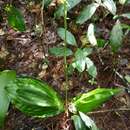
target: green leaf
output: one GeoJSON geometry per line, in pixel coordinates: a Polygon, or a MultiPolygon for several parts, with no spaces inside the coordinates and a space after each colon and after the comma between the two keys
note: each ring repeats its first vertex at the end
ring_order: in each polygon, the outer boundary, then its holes
{"type": "Polygon", "coordinates": [[[121,24],[122,29],[126,29],[130,30],[130,26],[126,24],[121,24]]]}
{"type": "Polygon", "coordinates": [[[110,44],[112,48],[113,52],[119,51],[117,50],[121,47],[123,40],[123,33],[121,25],[119,21],[118,20],[114,26],[113,26],[110,37],[110,44]]]}
{"type": "Polygon", "coordinates": [[[98,48],[99,47],[104,47],[106,43],[107,42],[103,39],[97,39],[98,48]]]}
{"type": "Polygon", "coordinates": [[[78,48],[75,54],[75,58],[73,64],[72,62],[72,66],[78,70],[79,72],[83,72],[85,69],[86,64],[87,66],[87,70],[90,75],[95,78],[97,74],[97,71],[95,66],[91,60],[87,57],[90,53],[91,54],[92,51],[91,48],[87,48],[81,49],[78,48]]]}
{"type": "Polygon", "coordinates": [[[123,13],[125,14],[116,15],[112,18],[114,19],[118,19],[124,17],[128,19],[130,19],[130,13],[123,13]]]}
{"type": "Polygon", "coordinates": [[[90,56],[88,55],[92,54],[93,49],[91,48],[83,48],[82,52],[83,50],[83,53],[84,56],[90,56]]]}
{"type": "Polygon", "coordinates": [[[85,69],[86,59],[86,55],[87,57],[90,53],[91,55],[92,49],[90,48],[84,48],[83,50],[78,48],[75,54],[75,59],[73,63],[72,62],[72,66],[78,70],[79,72],[83,72],[85,69]]]}
{"type": "Polygon", "coordinates": [[[79,112],[79,114],[82,120],[89,129],[90,130],[99,130],[93,120],[88,116],[81,112],[79,112]]]}
{"type": "Polygon", "coordinates": [[[86,59],[87,68],[86,72],[87,70],[89,74],[90,75],[95,78],[96,78],[97,74],[97,70],[96,67],[93,62],[90,58],[86,57],[85,61],[86,59]]]}
{"type": "Polygon", "coordinates": [[[78,24],[82,24],[91,18],[93,14],[94,14],[96,10],[99,6],[99,4],[95,3],[93,3],[89,5],[84,8],[83,11],[82,10],[80,14],[77,18],[76,23],[78,24]]]}
{"type": "Polygon", "coordinates": [[[121,24],[122,29],[126,29],[130,30],[130,26],[126,24],[121,24]]]}
{"type": "MultiPolygon", "coordinates": [[[[80,0],[67,0],[67,11],[68,11],[73,8],[82,1],[80,0]]],[[[54,16],[57,18],[58,18],[64,15],[64,6],[65,5],[61,4],[60,5],[55,12],[54,16]]]]}
{"type": "Polygon", "coordinates": [[[97,45],[97,41],[94,33],[94,25],[93,24],[89,24],[87,33],[87,37],[89,41],[93,46],[97,45]]]}
{"type": "Polygon", "coordinates": [[[100,4],[101,4],[102,1],[100,0],[95,0],[95,2],[96,2],[100,4]]]}
{"type": "Polygon", "coordinates": [[[79,72],[83,72],[85,69],[85,62],[86,54],[85,56],[82,50],[78,48],[75,54],[75,60],[72,64],[72,66],[78,70],[79,72]]]}
{"type": "MultiPolygon", "coordinates": [[[[67,31],[66,32],[66,40],[69,45],[77,46],[76,40],[74,36],[71,32],[67,31]]],[[[65,40],[65,29],[63,28],[59,28],[58,27],[57,32],[59,36],[62,40],[65,40]]]]}
{"type": "Polygon", "coordinates": [[[20,32],[25,31],[25,25],[24,18],[21,13],[18,9],[11,5],[7,5],[5,9],[6,13],[7,13],[7,17],[9,25],[15,29],[20,31],[22,31],[20,32]]]}
{"type": "Polygon", "coordinates": [[[3,125],[6,114],[7,113],[10,101],[9,96],[8,98],[7,94],[5,90],[5,87],[8,83],[16,78],[16,73],[13,71],[9,70],[5,70],[5,71],[0,72],[0,129],[3,125]]]}
{"type": "Polygon", "coordinates": [[[74,115],[70,118],[73,120],[74,124],[76,130],[99,130],[96,126],[96,125],[92,119],[83,113],[79,111],[79,115],[74,115]]]}
{"type": "Polygon", "coordinates": [[[130,19],[130,13],[125,13],[118,16],[120,16],[125,17],[129,19],[130,19]]]}
{"type": "MultiPolygon", "coordinates": [[[[61,57],[65,55],[65,47],[54,47],[49,49],[50,54],[55,55],[53,56],[61,57]]],[[[69,56],[73,54],[72,50],[71,50],[68,48],[66,48],[66,56],[69,56]]]]}
{"type": "Polygon", "coordinates": [[[130,0],[127,0],[126,4],[130,4],[130,0]]]}
{"type": "Polygon", "coordinates": [[[47,84],[46,83],[39,80],[26,77],[19,77],[21,78],[17,78],[17,79],[6,86],[6,89],[8,93],[11,98],[12,103],[21,111],[26,114],[31,116],[44,118],[45,117],[49,117],[54,116],[64,111],[64,106],[60,98],[54,90],[47,84]]]}
{"type": "Polygon", "coordinates": [[[126,75],[125,78],[128,83],[130,83],[130,75],[126,75]]]}
{"type": "Polygon", "coordinates": [[[53,0],[41,0],[45,2],[43,2],[45,7],[48,7],[49,5],[52,1],[53,0]]]}
{"type": "Polygon", "coordinates": [[[77,115],[74,115],[70,118],[73,120],[74,124],[76,130],[87,130],[87,129],[84,122],[82,121],[81,117],[77,115]]]}
{"type": "Polygon", "coordinates": [[[74,98],[72,102],[72,103],[76,108],[78,111],[85,112],[90,112],[96,108],[97,108],[101,105],[106,101],[110,99],[113,96],[119,93],[120,91],[121,93],[121,89],[110,89],[102,88],[98,88],[96,89],[91,91],[87,93],[85,93],[79,96],[74,98]]]}
{"type": "Polygon", "coordinates": [[[128,1],[126,0],[119,0],[119,3],[123,5],[128,1]]]}
{"type": "Polygon", "coordinates": [[[112,0],[103,0],[103,4],[102,5],[107,9],[114,15],[116,14],[116,10],[117,11],[115,2],[112,0]]]}
{"type": "Polygon", "coordinates": [[[73,64],[69,64],[67,69],[68,75],[69,76],[73,74],[74,70],[73,66],[71,65],[73,64]]]}

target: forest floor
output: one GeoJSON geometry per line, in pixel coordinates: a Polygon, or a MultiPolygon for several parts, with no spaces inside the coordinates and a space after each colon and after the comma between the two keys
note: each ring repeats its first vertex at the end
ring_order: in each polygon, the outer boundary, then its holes
{"type": "MultiPolygon", "coordinates": [[[[22,32],[22,33],[15,31],[10,27],[8,27],[7,23],[4,18],[0,23],[0,69],[3,70],[7,69],[16,70],[17,74],[27,76],[36,77],[48,82],[57,91],[64,97],[65,91],[64,86],[65,81],[63,64],[64,62],[63,58],[57,58],[53,56],[48,53],[48,48],[58,45],[61,41],[56,32],[57,27],[63,26],[63,17],[59,20],[55,20],[53,17],[54,7],[50,7],[48,10],[44,11],[44,25],[45,23],[44,40],[40,34],[41,33],[36,32],[34,26],[41,24],[41,15],[40,13],[41,9],[39,4],[35,4],[29,5],[24,1],[20,0],[13,0],[13,4],[20,9],[21,9],[26,21],[26,32],[22,32]]],[[[111,51],[109,46],[99,49],[99,53],[96,52],[91,55],[91,57],[94,62],[96,66],[98,71],[98,75],[96,79],[96,84],[92,85],[87,81],[89,81],[89,77],[86,72],[81,75],[76,70],[69,78],[69,87],[68,91],[69,99],[76,95],[84,92],[89,91],[99,86],[108,88],[124,86],[125,87],[130,87],[125,85],[127,84],[119,77],[121,76],[130,75],[130,32],[127,37],[124,39],[122,47],[117,54],[113,55],[111,51]]],[[[98,127],[102,130],[130,130],[130,95],[127,93],[113,98],[98,109],[88,114],[96,123],[98,127]]],[[[57,117],[46,119],[38,119],[26,116],[19,111],[11,105],[6,119],[5,126],[5,130],[62,130],[61,126],[62,122],[63,114],[62,114],[57,117]]],[[[87,29],[89,21],[81,26],[76,26],[74,23],[74,19],[77,14],[78,10],[82,8],[85,3],[84,0],[80,5],[76,6],[73,10],[69,12],[68,17],[70,18],[68,21],[68,28],[76,37],[79,45],[81,42],[80,40],[84,33],[87,29]]],[[[109,15],[103,19],[95,20],[95,25],[100,30],[97,35],[105,39],[107,39],[114,22],[111,15],[109,15]]],[[[130,6],[123,8],[118,7],[118,12],[125,12],[130,11],[130,6]]],[[[103,13],[99,10],[97,11],[98,17],[102,17],[103,13]]],[[[126,23],[130,25],[130,21],[126,19],[122,19],[123,23],[126,23]]],[[[68,58],[68,62],[71,62],[72,58],[68,58]]],[[[69,130],[73,130],[72,126],[69,130]]],[[[2,4],[2,0],[0,3],[2,4]]]]}

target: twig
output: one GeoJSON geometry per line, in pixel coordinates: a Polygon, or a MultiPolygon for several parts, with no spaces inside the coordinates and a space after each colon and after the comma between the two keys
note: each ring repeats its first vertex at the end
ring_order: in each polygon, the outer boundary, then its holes
{"type": "Polygon", "coordinates": [[[124,111],[130,111],[130,108],[120,108],[116,109],[108,109],[100,111],[90,112],[89,111],[88,115],[95,114],[105,113],[112,112],[117,111],[115,112],[124,111]]]}

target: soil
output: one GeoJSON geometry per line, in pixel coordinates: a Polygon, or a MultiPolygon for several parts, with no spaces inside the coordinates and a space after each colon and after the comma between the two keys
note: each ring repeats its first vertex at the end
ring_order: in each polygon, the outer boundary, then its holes
{"type": "MultiPolygon", "coordinates": [[[[12,0],[11,2],[17,7],[21,10],[24,15],[26,22],[26,32],[21,33],[12,29],[12,28],[8,26],[6,19],[6,15],[0,10],[3,19],[0,23],[0,33],[2,30],[5,34],[0,35],[0,70],[10,69],[16,71],[17,75],[21,75],[33,77],[38,78],[45,81],[49,84],[64,98],[65,97],[64,82],[65,84],[64,68],[63,64],[64,62],[63,58],[57,58],[53,56],[48,53],[48,49],[57,45],[62,42],[58,36],[56,32],[57,27],[63,26],[63,18],[56,20],[53,17],[54,10],[57,6],[51,6],[44,11],[44,24],[45,29],[42,36],[39,31],[35,29],[36,25],[39,25],[40,30],[42,28],[41,23],[42,23],[40,11],[41,11],[40,5],[32,2],[30,6],[28,1],[24,0],[12,0]]],[[[130,32],[124,39],[122,47],[117,54],[113,54],[108,44],[105,48],[100,48],[98,53],[95,51],[91,56],[91,58],[94,62],[98,70],[98,75],[96,79],[96,84],[92,85],[88,82],[90,78],[86,72],[81,75],[76,71],[71,75],[69,77],[69,83],[70,87],[68,93],[69,98],[81,93],[95,89],[99,86],[109,88],[126,87],[130,87],[129,85],[127,86],[126,84],[115,71],[119,73],[120,75],[125,76],[126,74],[130,74],[130,32]]],[[[113,98],[98,109],[88,115],[93,119],[100,130],[130,130],[130,93],[125,93],[113,98]]],[[[29,117],[25,115],[18,110],[11,104],[6,118],[4,130],[74,130],[73,124],[69,118],[65,124],[65,114],[63,113],[57,117],[46,119],[41,119],[29,117]],[[65,127],[69,127],[69,129],[65,129],[65,127]]],[[[96,37],[101,37],[107,40],[109,36],[110,31],[116,20],[113,20],[111,15],[107,15],[106,17],[102,19],[103,13],[99,8],[95,16],[98,19],[93,19],[87,22],[80,27],[75,25],[75,18],[78,12],[88,2],[85,0],[83,0],[81,4],[77,6],[71,11],[69,12],[68,17],[70,18],[68,21],[68,27],[73,33],[75,35],[78,42],[79,47],[81,43],[80,38],[86,31],[89,23],[94,21],[99,30],[100,30],[96,37]]],[[[130,11],[130,7],[129,5],[123,8],[119,4],[118,13],[130,11]]],[[[121,22],[130,25],[130,20],[126,19],[122,19],[121,22]]],[[[0,6],[3,6],[6,2],[0,0],[0,6]]],[[[68,57],[68,63],[72,62],[72,57],[68,57]]],[[[75,47],[71,49],[75,51],[75,47]]]]}

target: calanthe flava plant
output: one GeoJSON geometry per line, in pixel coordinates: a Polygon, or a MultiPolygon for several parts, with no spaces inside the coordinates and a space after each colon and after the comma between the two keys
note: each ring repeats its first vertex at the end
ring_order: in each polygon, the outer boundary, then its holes
{"type": "MultiPolygon", "coordinates": [[[[91,118],[86,114],[94,110],[110,99],[115,95],[119,94],[121,92],[125,89],[112,88],[114,89],[104,88],[98,88],[86,93],[83,93],[75,97],[68,101],[68,90],[69,86],[68,81],[68,69],[67,56],[70,56],[74,53],[67,47],[70,45],[76,47],[78,46],[74,36],[69,30],[68,32],[67,23],[67,12],[81,2],[81,0],[58,0],[59,5],[55,13],[55,18],[60,18],[58,17],[63,16],[64,20],[64,26],[57,29],[58,34],[64,42],[63,46],[59,48],[51,48],[50,51],[53,54],[64,57],[64,67],[65,83],[66,81],[65,88],[65,100],[47,83],[39,79],[28,77],[16,76],[16,72],[12,70],[0,71],[0,127],[4,129],[4,123],[6,115],[8,111],[9,105],[10,103],[16,107],[20,111],[29,116],[41,118],[46,118],[55,116],[61,113],[72,113],[67,115],[71,115],[70,119],[72,120],[76,130],[98,130],[97,126],[91,118]]],[[[97,72],[96,68],[94,64],[88,56],[91,54],[92,50],[91,48],[77,48],[77,49],[74,55],[74,59],[72,65],[72,67],[80,72],[86,71],[85,67],[87,67],[87,72],[94,78],[96,78],[97,72]]],[[[86,6],[84,9],[79,15],[76,20],[76,24],[82,24],[91,18],[94,14],[97,8],[101,6],[108,10],[112,15],[116,15],[116,3],[112,0],[94,0],[91,4],[86,6]]],[[[7,15],[8,22],[10,26],[19,31],[25,31],[25,25],[22,14],[15,7],[11,5],[7,5],[5,8],[7,15]]],[[[122,42],[122,28],[118,19],[112,30],[110,39],[112,47],[114,52],[119,48],[122,42]],[[117,38],[113,37],[116,33],[117,38]]],[[[88,28],[87,36],[90,43],[95,46],[97,43],[96,38],[94,35],[94,25],[90,24],[88,28]]],[[[52,2],[50,1],[44,0],[44,4],[48,6],[52,2]]],[[[119,15],[123,17],[127,15],[119,15]]],[[[129,17],[129,15],[126,16],[129,17]]]]}
{"type": "Polygon", "coordinates": [[[70,114],[71,112],[71,118],[74,122],[75,128],[77,130],[85,130],[87,129],[92,130],[96,130],[98,129],[95,124],[85,113],[91,112],[92,111],[103,104],[103,103],[122,91],[124,90],[119,89],[114,89],[98,88],[89,92],[81,94],[76,97],[74,97],[69,103],[67,99],[68,107],[67,109],[66,105],[66,101],[64,101],[60,95],[49,85],[45,82],[40,80],[28,77],[16,77],[16,75],[15,71],[9,70],[7,70],[0,72],[0,84],[1,82],[0,89],[0,128],[4,127],[4,123],[5,117],[9,107],[10,102],[11,103],[22,112],[29,116],[41,118],[46,118],[55,116],[61,113],[66,112],[66,108],[70,114]]]}

